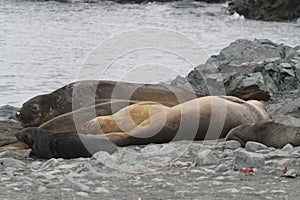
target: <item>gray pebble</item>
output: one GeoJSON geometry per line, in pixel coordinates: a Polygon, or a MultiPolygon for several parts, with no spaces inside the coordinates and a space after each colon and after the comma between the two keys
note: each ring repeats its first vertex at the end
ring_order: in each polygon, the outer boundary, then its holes
{"type": "Polygon", "coordinates": [[[111,192],[105,188],[103,187],[98,187],[93,191],[96,193],[102,193],[111,194],[111,192]]]}
{"type": "Polygon", "coordinates": [[[288,69],[291,69],[292,67],[292,65],[288,63],[282,63],[281,62],[280,67],[288,69]]]}
{"type": "Polygon", "coordinates": [[[285,151],[289,151],[293,150],[294,147],[290,144],[287,144],[280,150],[285,151]]]}
{"type": "Polygon", "coordinates": [[[89,194],[85,192],[77,192],[76,194],[79,196],[85,197],[89,197],[89,194]]]}
{"type": "Polygon", "coordinates": [[[205,150],[200,150],[196,157],[196,162],[198,166],[205,165],[213,164],[217,164],[219,161],[219,159],[214,155],[212,151],[208,149],[203,149],[205,150]]]}
{"type": "Polygon", "coordinates": [[[22,161],[11,158],[0,158],[0,168],[5,168],[12,167],[16,169],[17,168],[22,168],[26,166],[26,164],[22,161]]]}
{"type": "Polygon", "coordinates": [[[293,152],[296,153],[300,153],[300,146],[293,148],[293,152]]]}
{"type": "Polygon", "coordinates": [[[117,163],[117,158],[113,155],[108,154],[110,153],[103,151],[101,151],[96,153],[92,156],[91,160],[95,162],[97,164],[101,164],[114,169],[118,169],[119,167],[117,163]]]}
{"type": "Polygon", "coordinates": [[[63,180],[63,185],[65,185],[67,187],[72,188],[76,190],[80,190],[86,192],[90,191],[89,186],[83,184],[70,179],[71,178],[67,178],[63,180]]]}
{"type": "Polygon", "coordinates": [[[240,147],[241,147],[241,143],[235,140],[229,140],[231,141],[226,141],[224,144],[223,149],[229,149],[234,150],[240,147]]]}
{"type": "Polygon", "coordinates": [[[293,169],[289,169],[286,173],[282,175],[283,177],[292,178],[296,178],[297,176],[297,171],[293,169]]]}
{"type": "Polygon", "coordinates": [[[252,141],[248,141],[245,145],[245,149],[248,151],[253,152],[255,152],[259,150],[264,150],[269,148],[265,145],[257,142],[252,141]]]}
{"type": "Polygon", "coordinates": [[[256,167],[256,168],[264,166],[265,162],[264,156],[257,153],[250,152],[243,149],[238,149],[240,150],[236,150],[234,153],[235,156],[233,160],[233,164],[239,168],[247,167],[248,168],[252,168],[256,167]]]}
{"type": "Polygon", "coordinates": [[[232,166],[231,167],[231,162],[226,162],[219,164],[215,169],[215,171],[221,173],[221,172],[225,172],[229,170],[231,170],[232,166]]]}
{"type": "Polygon", "coordinates": [[[52,158],[42,164],[39,169],[40,170],[51,170],[55,169],[55,168],[59,163],[59,159],[52,158]]]}

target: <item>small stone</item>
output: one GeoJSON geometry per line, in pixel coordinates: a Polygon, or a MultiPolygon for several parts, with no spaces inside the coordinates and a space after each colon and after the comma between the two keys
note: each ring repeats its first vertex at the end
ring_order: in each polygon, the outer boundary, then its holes
{"type": "Polygon", "coordinates": [[[289,151],[293,150],[294,147],[290,144],[287,144],[280,150],[285,151],[289,151]]]}
{"type": "Polygon", "coordinates": [[[297,176],[297,171],[293,169],[289,169],[286,173],[282,175],[283,177],[292,178],[296,178],[297,176]]]}
{"type": "Polygon", "coordinates": [[[83,197],[89,197],[89,194],[85,192],[77,192],[76,194],[83,197]]]}
{"type": "Polygon", "coordinates": [[[215,169],[215,171],[220,173],[225,172],[229,170],[231,170],[231,168],[232,168],[230,163],[226,162],[219,164],[215,169]]]}
{"type": "Polygon", "coordinates": [[[205,165],[213,164],[217,164],[219,161],[219,159],[214,155],[212,151],[208,149],[203,149],[205,150],[200,150],[196,157],[196,162],[198,166],[205,165]]]}
{"type": "Polygon", "coordinates": [[[0,168],[6,168],[10,167],[17,168],[22,168],[26,166],[27,165],[23,162],[22,161],[11,158],[0,158],[0,168]]]}
{"type": "Polygon", "coordinates": [[[45,162],[40,166],[39,170],[51,170],[55,169],[55,168],[59,163],[59,159],[52,158],[50,159],[45,162]]]}
{"type": "Polygon", "coordinates": [[[288,63],[282,63],[281,62],[280,67],[287,69],[291,69],[292,67],[292,65],[288,63]]]}
{"type": "Polygon", "coordinates": [[[243,149],[239,149],[234,152],[235,157],[234,157],[233,161],[233,165],[237,166],[239,168],[244,168],[242,167],[250,168],[254,168],[263,167],[265,163],[265,161],[264,156],[257,153],[250,152],[243,149]]]}
{"type": "Polygon", "coordinates": [[[96,153],[92,156],[91,160],[95,162],[95,164],[101,164],[110,168],[117,169],[119,169],[119,165],[117,164],[118,162],[116,157],[114,156],[116,155],[112,155],[107,152],[103,151],[100,151],[96,153]]]}
{"type": "Polygon", "coordinates": [[[93,191],[96,193],[102,193],[111,194],[111,192],[105,188],[103,187],[98,187],[93,191]]]}
{"type": "Polygon", "coordinates": [[[83,184],[76,182],[75,181],[68,178],[64,180],[63,179],[63,184],[67,187],[68,187],[79,190],[86,192],[90,191],[89,190],[89,186],[87,186],[83,184]]]}
{"type": "Polygon", "coordinates": [[[298,153],[300,153],[300,146],[295,147],[293,148],[293,152],[298,153]]]}
{"type": "Polygon", "coordinates": [[[244,186],[243,186],[239,189],[249,191],[256,191],[256,189],[252,187],[244,186]]]}
{"type": "Polygon", "coordinates": [[[294,158],[283,158],[285,159],[281,159],[278,161],[278,165],[281,166],[291,166],[300,165],[300,160],[296,158],[292,159],[294,158]]]}
{"type": "Polygon", "coordinates": [[[252,141],[248,141],[245,145],[245,149],[248,151],[253,152],[255,152],[259,150],[264,150],[269,148],[265,145],[257,142],[252,141]]]}
{"type": "Polygon", "coordinates": [[[234,155],[233,151],[229,149],[225,149],[224,151],[220,152],[222,158],[234,157],[234,155]]]}
{"type": "Polygon", "coordinates": [[[230,141],[226,141],[224,144],[223,149],[229,149],[234,150],[240,147],[241,147],[241,143],[235,140],[228,140],[230,141]]]}
{"type": "Polygon", "coordinates": [[[47,188],[43,186],[39,186],[38,191],[40,193],[41,193],[45,192],[47,188]]]}

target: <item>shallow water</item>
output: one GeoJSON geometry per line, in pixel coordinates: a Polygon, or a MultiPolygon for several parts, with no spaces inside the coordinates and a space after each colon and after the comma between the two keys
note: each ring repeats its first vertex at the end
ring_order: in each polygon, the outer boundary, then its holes
{"type": "MultiPolygon", "coordinates": [[[[78,79],[88,79],[103,78],[116,80],[120,79],[137,82],[168,82],[178,74],[185,75],[197,64],[204,63],[210,55],[215,54],[235,40],[241,38],[266,38],[278,43],[283,43],[293,46],[300,45],[300,23],[262,22],[235,18],[225,14],[224,5],[188,2],[136,4],[118,4],[110,2],[102,2],[90,4],[78,2],[74,3],[63,3],[52,1],[1,0],[0,5],[0,44],[1,48],[0,55],[0,106],[7,104],[18,107],[25,101],[31,97],[42,93],[46,93],[78,79]],[[163,38],[154,41],[160,43],[165,43],[172,46],[174,52],[167,52],[160,49],[149,49],[145,48],[130,52],[118,58],[107,58],[106,63],[112,63],[101,77],[101,71],[94,72],[92,68],[85,68],[80,71],[83,61],[98,44],[123,32],[147,27],[162,28],[168,32],[173,31],[183,34],[188,38],[196,41],[203,50],[202,52],[180,46],[176,47],[176,38],[163,38]],[[183,48],[191,55],[198,58],[192,65],[175,53],[183,48]]],[[[114,55],[116,49],[125,44],[111,42],[105,50],[107,55],[114,55]]],[[[131,43],[132,39],[126,42],[131,43]]]]}

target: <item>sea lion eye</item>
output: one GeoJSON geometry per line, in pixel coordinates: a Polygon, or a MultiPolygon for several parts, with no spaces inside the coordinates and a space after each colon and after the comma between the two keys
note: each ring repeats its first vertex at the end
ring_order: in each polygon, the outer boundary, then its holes
{"type": "Polygon", "coordinates": [[[40,107],[36,104],[29,104],[30,109],[34,111],[37,111],[39,108],[40,107]]]}

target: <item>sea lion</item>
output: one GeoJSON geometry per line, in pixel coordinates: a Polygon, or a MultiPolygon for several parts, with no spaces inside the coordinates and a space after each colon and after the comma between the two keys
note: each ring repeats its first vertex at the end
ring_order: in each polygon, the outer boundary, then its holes
{"type": "Polygon", "coordinates": [[[23,104],[23,107],[17,112],[16,116],[22,127],[37,127],[46,122],[58,116],[78,109],[87,104],[90,104],[103,99],[120,99],[144,101],[155,101],[177,103],[181,103],[202,96],[201,94],[196,94],[192,91],[175,86],[170,86],[158,84],[141,84],[124,82],[120,82],[104,80],[88,80],[84,81],[80,81],[69,84],[50,93],[41,95],[34,97],[23,104]]]}
{"type": "MultiPolygon", "coordinates": [[[[106,100],[105,103],[100,103],[93,106],[85,107],[79,109],[72,112],[66,113],[56,117],[46,122],[39,126],[39,128],[59,133],[74,133],[82,130],[83,126],[86,122],[91,120],[97,116],[107,116],[113,114],[123,108],[129,105],[135,104],[141,102],[139,101],[127,100],[113,99],[110,100],[106,100]]],[[[168,106],[172,106],[177,105],[176,103],[162,102],[158,102],[163,105],[168,106]]],[[[99,101],[102,102],[104,101],[99,101]]]]}
{"type": "MultiPolygon", "coordinates": [[[[72,112],[66,113],[56,117],[46,122],[39,126],[40,129],[49,130],[58,133],[76,133],[79,131],[84,130],[83,127],[86,123],[86,122],[91,120],[97,116],[105,116],[113,114],[126,106],[134,104],[139,103],[139,101],[127,100],[112,99],[108,100],[104,100],[96,101],[101,103],[91,106],[85,106],[79,109],[72,112]]],[[[10,143],[5,143],[2,145],[0,145],[0,149],[7,149],[5,148],[14,149],[27,149],[28,146],[15,139],[10,143]]],[[[167,106],[172,106],[176,105],[175,103],[163,102],[158,102],[161,104],[167,106]]]]}
{"type": "MultiPolygon", "coordinates": [[[[114,144],[118,146],[139,145],[153,143],[164,143],[173,140],[198,140],[223,138],[233,128],[243,124],[253,123],[264,119],[268,119],[268,115],[262,103],[254,100],[245,101],[235,97],[225,96],[221,97],[215,96],[209,96],[196,99],[171,107],[160,105],[160,109],[156,109],[152,112],[147,111],[147,107],[150,108],[149,104],[134,104],[122,109],[113,115],[119,115],[121,120],[124,109],[133,110],[129,113],[132,119],[135,113],[146,108],[142,113],[151,113],[147,116],[143,114],[144,120],[136,121],[136,126],[125,132],[121,131],[117,132],[113,132],[107,128],[105,134],[96,135],[68,134],[52,132],[37,128],[27,128],[20,132],[16,135],[19,140],[29,145],[34,154],[44,158],[55,157],[65,157],[65,158],[85,156],[89,156],[92,154],[81,153],[76,150],[76,154],[71,150],[76,148],[82,137],[86,148],[90,150],[89,143],[93,142],[89,140],[96,140],[102,145],[98,146],[93,143],[91,153],[102,150],[111,149],[114,144]],[[68,137],[72,137],[69,141],[68,142],[68,137]],[[70,143],[74,142],[73,147],[70,143]]],[[[96,118],[100,122],[106,123],[104,115],[96,118]]],[[[90,128],[90,123],[87,130],[97,130],[97,128],[90,128]]],[[[127,120],[128,114],[122,118],[127,120]]],[[[113,131],[118,128],[113,126],[112,126],[113,131]]],[[[154,101],[153,105],[158,105],[154,101]]]]}
{"type": "Polygon", "coordinates": [[[239,126],[231,130],[226,137],[226,140],[236,140],[240,142],[242,146],[246,146],[245,145],[247,141],[253,141],[277,148],[281,148],[289,143],[295,146],[300,146],[300,127],[289,126],[269,120],[263,120],[256,123],[248,124],[239,126]]]}
{"type": "Polygon", "coordinates": [[[150,116],[169,108],[169,106],[165,106],[161,103],[148,101],[143,101],[121,109],[117,113],[110,115],[105,116],[101,115],[85,123],[82,128],[83,133],[99,134],[104,134],[114,132],[127,132],[135,128],[139,124],[150,117],[150,116]]]}

